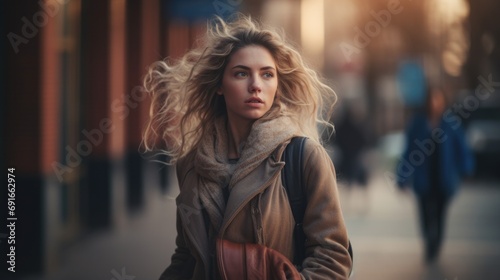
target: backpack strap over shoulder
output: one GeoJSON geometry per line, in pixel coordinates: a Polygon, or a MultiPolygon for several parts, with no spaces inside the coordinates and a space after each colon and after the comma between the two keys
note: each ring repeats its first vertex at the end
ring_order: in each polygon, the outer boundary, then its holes
{"type": "MultiPolygon", "coordinates": [[[[294,232],[295,252],[293,261],[294,265],[301,269],[302,263],[305,258],[305,245],[306,237],[303,228],[303,221],[307,204],[307,193],[304,189],[303,168],[304,161],[303,156],[304,145],[307,138],[305,137],[294,137],[288,145],[287,145],[281,159],[286,163],[281,173],[282,182],[288,196],[291,209],[295,222],[294,232]]],[[[352,262],[353,260],[353,253],[351,243],[349,240],[348,251],[352,262]]]]}
{"type": "Polygon", "coordinates": [[[300,267],[305,256],[305,242],[306,238],[302,226],[304,216],[307,202],[304,191],[302,187],[304,185],[302,176],[303,164],[303,150],[306,137],[294,137],[287,146],[283,154],[282,160],[285,162],[285,167],[281,174],[283,186],[285,187],[289,200],[290,205],[295,222],[294,233],[295,247],[295,251],[293,263],[297,266],[300,267]]]}

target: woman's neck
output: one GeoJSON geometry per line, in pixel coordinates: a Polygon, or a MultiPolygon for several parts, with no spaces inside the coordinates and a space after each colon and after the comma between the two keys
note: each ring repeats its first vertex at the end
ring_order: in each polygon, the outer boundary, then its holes
{"type": "Polygon", "coordinates": [[[228,134],[228,159],[235,159],[240,157],[240,149],[241,145],[249,136],[253,121],[245,122],[247,123],[235,122],[231,122],[229,119],[227,124],[228,134]]]}

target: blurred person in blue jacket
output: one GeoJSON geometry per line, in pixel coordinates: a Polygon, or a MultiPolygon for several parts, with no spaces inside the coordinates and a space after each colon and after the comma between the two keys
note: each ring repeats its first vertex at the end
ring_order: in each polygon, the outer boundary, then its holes
{"type": "Polygon", "coordinates": [[[408,126],[405,133],[406,139],[406,147],[398,164],[396,173],[398,185],[402,190],[411,180],[418,202],[421,226],[424,241],[426,262],[431,263],[438,257],[442,243],[447,209],[452,198],[457,191],[461,178],[471,175],[474,169],[474,161],[472,153],[466,142],[465,136],[462,126],[462,120],[450,109],[446,109],[447,104],[445,92],[439,88],[428,88],[424,110],[415,114],[408,126]]]}

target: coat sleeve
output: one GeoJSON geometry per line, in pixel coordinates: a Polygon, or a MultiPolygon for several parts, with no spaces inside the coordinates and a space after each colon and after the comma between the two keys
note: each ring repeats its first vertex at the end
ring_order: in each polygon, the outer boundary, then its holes
{"type": "Polygon", "coordinates": [[[410,162],[409,157],[410,153],[414,150],[414,146],[412,144],[416,137],[415,132],[419,120],[415,117],[409,121],[405,130],[404,135],[404,149],[396,165],[395,172],[395,181],[398,187],[401,188],[405,187],[411,179],[413,174],[413,169],[411,169],[415,167],[407,164],[410,162]]]}
{"type": "Polygon", "coordinates": [[[177,227],[176,248],[174,253],[171,258],[171,263],[162,274],[159,279],[162,280],[172,280],[191,279],[194,268],[196,263],[195,259],[191,254],[185,243],[184,232],[183,233],[180,217],[178,212],[177,214],[177,227]]]}
{"type": "MultiPolygon", "coordinates": [[[[162,274],[159,279],[162,280],[172,280],[191,279],[195,267],[196,261],[190,252],[185,240],[185,236],[180,215],[179,208],[177,207],[176,223],[177,235],[175,243],[176,247],[175,251],[171,258],[171,263],[162,274]]],[[[177,167],[177,177],[179,182],[179,186],[182,186],[186,172],[185,164],[180,161],[177,167]]]]}
{"type": "Polygon", "coordinates": [[[303,262],[301,274],[304,279],[348,279],[352,267],[352,263],[347,249],[349,241],[346,228],[341,210],[334,167],[329,156],[321,145],[312,141],[307,141],[305,146],[304,163],[304,181],[306,185],[307,205],[303,222],[303,228],[306,235],[306,257],[303,262]]]}

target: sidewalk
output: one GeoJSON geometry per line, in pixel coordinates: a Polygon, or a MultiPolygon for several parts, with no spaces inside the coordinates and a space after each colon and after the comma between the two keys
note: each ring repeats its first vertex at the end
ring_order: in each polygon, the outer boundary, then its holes
{"type": "MultiPolygon", "coordinates": [[[[466,183],[450,208],[446,237],[441,257],[434,266],[426,267],[422,260],[422,251],[414,198],[411,192],[402,193],[387,185],[382,176],[374,174],[366,190],[360,189],[349,190],[339,183],[342,206],[354,250],[355,266],[351,279],[361,280],[396,279],[430,279],[434,280],[497,279],[500,273],[500,186],[484,183],[466,183]]],[[[148,170],[147,178],[152,182],[146,183],[145,209],[127,221],[121,228],[100,232],[86,237],[73,247],[67,250],[67,254],[60,264],[61,269],[44,278],[31,278],[28,280],[123,280],[142,280],[157,279],[168,264],[174,249],[175,230],[175,197],[178,191],[175,177],[172,172],[170,188],[166,194],[161,193],[153,170],[148,170]]]]}
{"type": "Polygon", "coordinates": [[[421,242],[415,198],[411,192],[403,193],[388,185],[379,173],[373,179],[366,192],[360,189],[349,190],[340,184],[341,199],[345,217],[354,250],[355,266],[351,279],[456,279],[497,279],[500,274],[500,198],[500,185],[491,183],[474,183],[470,182],[463,184],[461,191],[452,203],[448,215],[448,222],[441,257],[434,265],[426,266],[423,260],[423,250],[421,242]]]}
{"type": "Polygon", "coordinates": [[[170,258],[173,252],[176,233],[175,220],[175,198],[178,192],[175,175],[172,168],[170,179],[170,186],[166,194],[161,193],[157,177],[158,169],[157,165],[147,170],[146,177],[148,182],[145,186],[145,206],[142,210],[126,220],[122,227],[103,231],[86,236],[71,248],[68,248],[66,256],[60,261],[60,269],[45,277],[30,277],[22,280],[144,280],[157,279],[170,262],[170,258]]]}

